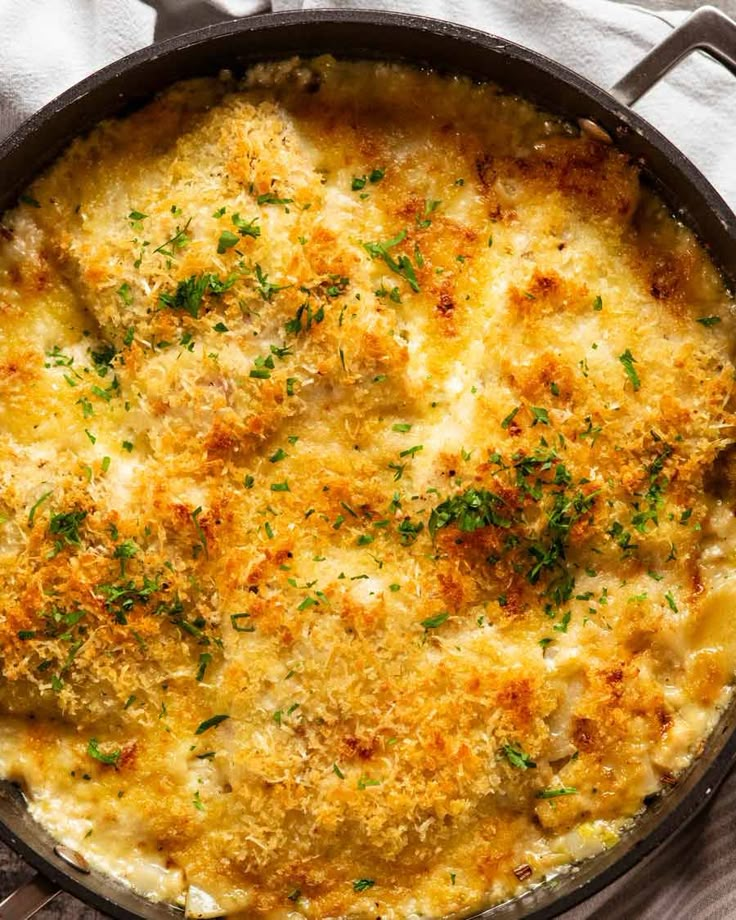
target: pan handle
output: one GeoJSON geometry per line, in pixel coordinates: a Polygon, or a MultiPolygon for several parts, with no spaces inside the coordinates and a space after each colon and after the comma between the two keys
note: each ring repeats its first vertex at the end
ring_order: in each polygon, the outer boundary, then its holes
{"type": "Polygon", "coordinates": [[[36,874],[27,882],[15,891],[0,903],[0,920],[29,920],[43,907],[56,897],[60,892],[59,888],[40,874],[36,874]]]}
{"type": "Polygon", "coordinates": [[[623,104],[629,106],[636,102],[650,89],[673,67],[695,50],[702,50],[726,66],[732,73],[736,74],[736,22],[719,10],[711,6],[703,6],[698,9],[651,51],[610,89],[611,94],[623,104]]]}

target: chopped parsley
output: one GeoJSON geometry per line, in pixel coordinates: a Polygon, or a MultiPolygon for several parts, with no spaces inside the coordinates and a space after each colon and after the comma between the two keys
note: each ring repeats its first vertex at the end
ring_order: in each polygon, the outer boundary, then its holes
{"type": "Polygon", "coordinates": [[[516,416],[520,409],[518,405],[503,419],[501,423],[501,427],[503,430],[507,430],[513,422],[516,416]]]}
{"type": "Polygon", "coordinates": [[[284,328],[287,333],[296,335],[303,331],[308,331],[313,324],[320,324],[324,319],[325,313],[323,305],[313,311],[310,303],[307,301],[298,307],[297,311],[294,317],[286,322],[284,328]]]}
{"type": "MultiPolygon", "coordinates": [[[[144,576],[141,585],[137,587],[133,579],[113,584],[101,584],[97,586],[97,590],[105,599],[105,606],[107,610],[114,614],[116,621],[124,626],[127,622],[127,615],[136,604],[146,605],[153,595],[160,590],[160,584],[158,578],[151,578],[144,576]]],[[[175,602],[168,608],[168,612],[176,622],[183,609],[179,603],[175,602]]],[[[162,605],[160,612],[164,612],[165,605],[162,605]]]]}
{"type": "Polygon", "coordinates": [[[135,557],[139,553],[139,548],[133,540],[125,540],[114,549],[113,558],[120,559],[120,573],[121,577],[125,575],[126,565],[127,561],[135,557]]]}
{"type": "Polygon", "coordinates": [[[353,881],[353,890],[357,893],[363,892],[373,887],[376,883],[374,879],[362,878],[357,880],[353,881]]]}
{"type": "Polygon", "coordinates": [[[241,237],[248,237],[257,238],[261,236],[261,228],[257,225],[258,217],[253,218],[250,222],[242,218],[236,212],[231,218],[233,225],[237,228],[238,232],[241,237]]]}
{"type": "Polygon", "coordinates": [[[230,619],[232,627],[236,632],[250,633],[255,632],[255,626],[248,624],[240,625],[240,620],[249,620],[252,614],[248,613],[239,613],[230,615],[230,619]]]}
{"type": "Polygon", "coordinates": [[[104,343],[97,349],[90,349],[90,356],[99,376],[105,377],[111,367],[117,352],[116,348],[112,344],[104,343]]]}
{"type": "Polygon", "coordinates": [[[292,198],[281,198],[270,192],[267,193],[264,193],[257,196],[257,201],[258,205],[262,205],[267,204],[285,206],[294,202],[292,198]]]}
{"type": "Polygon", "coordinates": [[[707,316],[698,318],[696,321],[702,325],[706,327],[711,327],[721,322],[721,317],[713,315],[714,316],[707,316]]]}
{"type": "Polygon", "coordinates": [[[52,491],[47,491],[34,503],[29,512],[28,519],[28,524],[29,528],[33,526],[36,513],[39,507],[53,494],[52,491]]]}
{"type": "Polygon", "coordinates": [[[132,293],[131,288],[128,282],[124,282],[117,290],[118,295],[126,306],[130,306],[133,302],[133,297],[132,293]]]}
{"type": "Polygon", "coordinates": [[[199,542],[195,549],[195,559],[199,550],[203,551],[206,559],[209,559],[207,539],[206,535],[198,521],[203,509],[200,505],[190,514],[196,531],[199,542]]]}
{"type": "Polygon", "coordinates": [[[204,272],[198,275],[194,274],[186,279],[179,281],[174,292],[159,292],[159,303],[164,307],[184,312],[196,320],[200,315],[200,311],[204,297],[209,293],[219,295],[233,286],[237,279],[237,275],[228,276],[224,281],[216,274],[204,272]]]}
{"type": "Polygon", "coordinates": [[[532,424],[532,428],[538,424],[550,425],[550,421],[548,413],[546,409],[538,407],[530,406],[530,410],[534,419],[532,424]]]}
{"type": "Polygon", "coordinates": [[[586,416],[584,419],[587,425],[586,429],[580,432],[580,438],[583,439],[590,437],[591,441],[591,445],[594,445],[598,437],[602,431],[602,426],[594,426],[592,420],[591,416],[586,416]]]}
{"type": "Polygon", "coordinates": [[[154,250],[154,253],[159,253],[169,258],[173,258],[177,251],[183,249],[190,241],[187,231],[191,222],[191,218],[189,218],[183,228],[177,225],[175,234],[160,246],[154,250]]]}
{"type": "Polygon", "coordinates": [[[439,530],[454,524],[460,531],[469,532],[492,525],[503,528],[510,528],[511,522],[507,515],[500,513],[500,509],[504,507],[504,502],[500,497],[489,491],[470,488],[464,492],[442,502],[431,511],[429,522],[429,532],[433,538],[439,530]]]}
{"type": "Polygon", "coordinates": [[[639,390],[641,385],[639,376],[633,364],[637,363],[630,350],[626,349],[624,353],[619,356],[619,360],[623,366],[626,374],[633,387],[635,392],[639,390]]]}
{"type": "Polygon", "coordinates": [[[524,770],[536,768],[536,764],[520,747],[509,744],[505,744],[502,749],[502,753],[513,767],[524,770]]]}
{"type": "Polygon", "coordinates": [[[221,232],[218,242],[217,251],[218,254],[224,254],[229,249],[233,247],[238,243],[240,239],[238,235],[228,230],[225,230],[221,232]]]}
{"type": "Polygon", "coordinates": [[[436,629],[438,628],[448,620],[449,616],[449,612],[445,611],[420,621],[425,630],[436,629]]]}
{"type": "Polygon", "coordinates": [[[50,534],[56,537],[55,545],[57,554],[65,546],[81,546],[81,540],[79,530],[80,526],[87,516],[87,511],[78,511],[67,512],[51,515],[48,528],[50,534]]]}
{"type": "Polygon", "coordinates": [[[121,749],[116,749],[108,753],[101,751],[99,747],[98,742],[95,738],[91,738],[88,743],[87,748],[87,754],[91,757],[104,765],[116,767],[122,754],[121,749]]]}
{"type": "Polygon", "coordinates": [[[377,183],[383,179],[385,175],[385,170],[381,168],[375,168],[366,176],[365,174],[359,177],[353,177],[351,187],[353,191],[359,191],[363,190],[368,182],[373,184],[377,183]]]}
{"type": "Polygon", "coordinates": [[[365,790],[366,788],[380,786],[381,782],[378,780],[370,778],[364,775],[362,775],[358,780],[357,785],[358,789],[365,790]]]}
{"type": "Polygon", "coordinates": [[[230,718],[230,716],[225,714],[219,714],[211,717],[201,723],[200,724],[195,731],[194,734],[198,736],[203,734],[209,730],[218,726],[222,723],[230,718]]]}
{"type": "Polygon", "coordinates": [[[408,256],[401,254],[396,260],[388,250],[398,245],[406,238],[407,233],[405,229],[391,239],[385,242],[369,242],[363,244],[365,249],[374,259],[379,258],[383,260],[389,269],[405,279],[413,291],[419,293],[420,289],[411,260],[408,256]]]}
{"type": "Polygon", "coordinates": [[[471,488],[439,502],[430,512],[429,531],[433,539],[439,530],[454,525],[460,532],[472,532],[481,528],[492,527],[499,529],[498,549],[486,558],[488,565],[495,565],[503,557],[514,554],[514,566],[518,572],[525,566],[529,584],[536,585],[544,575],[550,576],[545,593],[558,608],[572,597],[575,581],[572,567],[566,562],[566,550],[573,526],[592,512],[599,490],[585,492],[582,488],[589,480],[581,480],[577,488],[573,488],[572,476],[557,454],[547,446],[540,446],[531,455],[520,451],[512,456],[510,465],[506,464],[498,453],[489,456],[489,461],[499,464],[499,475],[505,472],[506,486],[517,490],[517,499],[510,505],[499,495],[487,490],[471,488]],[[531,525],[519,500],[538,507],[534,514],[540,525],[531,525]]]}
{"type": "Polygon", "coordinates": [[[204,678],[206,670],[212,659],[212,655],[209,653],[200,653],[198,667],[195,677],[197,682],[201,682],[204,678]]]}
{"type": "Polygon", "coordinates": [[[440,205],[442,200],[436,200],[426,199],[422,217],[416,217],[416,224],[419,229],[425,229],[429,227],[432,222],[428,215],[432,214],[440,205]]]}
{"type": "Polygon", "coordinates": [[[563,787],[540,790],[537,794],[537,798],[544,799],[552,799],[557,797],[577,794],[578,791],[576,787],[563,787]]]}
{"type": "Polygon", "coordinates": [[[91,388],[91,392],[99,398],[104,401],[109,403],[111,399],[111,395],[109,391],[104,389],[94,384],[91,388]]]}
{"type": "Polygon", "coordinates": [[[271,302],[273,295],[274,294],[290,286],[288,285],[276,285],[268,281],[268,275],[263,272],[260,264],[256,264],[255,271],[257,282],[257,290],[264,301],[271,302]]]}

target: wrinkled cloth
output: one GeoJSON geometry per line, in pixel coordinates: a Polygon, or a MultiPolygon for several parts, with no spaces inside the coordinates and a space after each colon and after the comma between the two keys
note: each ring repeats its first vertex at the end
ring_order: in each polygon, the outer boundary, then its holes
{"type": "MultiPolygon", "coordinates": [[[[0,139],[50,99],[86,75],[120,57],[159,39],[226,19],[270,11],[269,0],[0,0],[0,139]]],[[[613,84],[698,4],[692,0],[648,0],[640,6],[604,0],[308,0],[304,8],[384,8],[437,17],[495,33],[552,57],[605,87],[613,84]]],[[[736,774],[731,775],[709,809],[658,854],[592,899],[564,915],[564,920],[725,920],[736,918],[736,774]]],[[[700,53],[683,62],[635,107],[689,157],[736,209],[736,77],[700,53]]],[[[102,915],[65,894],[37,915],[42,920],[101,920],[102,915]]],[[[0,899],[32,872],[0,844],[0,899]]],[[[736,19],[736,0],[721,0],[714,3],[736,19]]],[[[297,0],[272,0],[275,10],[299,8],[297,0]]]]}

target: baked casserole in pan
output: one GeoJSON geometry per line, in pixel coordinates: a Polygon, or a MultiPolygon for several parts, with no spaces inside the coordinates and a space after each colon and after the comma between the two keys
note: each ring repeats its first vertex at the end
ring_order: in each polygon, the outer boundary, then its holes
{"type": "Polygon", "coordinates": [[[32,813],[54,836],[151,899],[186,905],[191,916],[400,918],[448,916],[503,901],[615,843],[652,796],[671,784],[697,755],[728,699],[735,667],[733,326],[732,299],[699,242],[640,181],[638,167],[624,153],[497,87],[397,64],[323,58],[255,65],[245,74],[179,83],[142,109],[78,139],[3,218],[0,248],[0,712],[0,773],[25,789],[32,813]]]}

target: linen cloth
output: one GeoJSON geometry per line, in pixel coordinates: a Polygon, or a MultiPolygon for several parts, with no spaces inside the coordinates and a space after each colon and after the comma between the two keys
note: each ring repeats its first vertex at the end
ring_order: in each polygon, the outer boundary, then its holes
{"type": "MultiPolygon", "coordinates": [[[[159,38],[233,17],[270,11],[270,0],[0,0],[0,139],[51,98],[94,70],[159,38]]],[[[611,85],[699,4],[693,0],[647,0],[640,7],[611,0],[323,0],[305,0],[305,8],[379,8],[400,10],[459,22],[503,36],[554,58],[605,87],[611,85]]],[[[569,920],[734,920],[736,909],[736,774],[731,775],[708,811],[671,844],[602,893],[563,916],[569,920]]],[[[685,152],[736,210],[736,77],[700,53],[685,61],[637,105],[637,110],[685,152]]],[[[44,920],[102,920],[102,915],[64,894],[36,916],[44,920]]],[[[32,872],[0,844],[0,900],[32,872]]],[[[736,18],[736,0],[716,0],[715,5],[736,18]]],[[[273,0],[274,9],[288,9],[291,0],[273,0]]]]}

